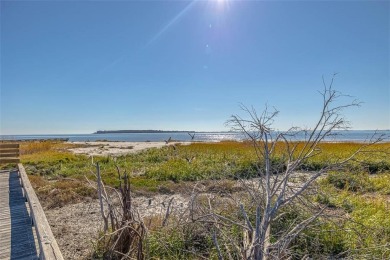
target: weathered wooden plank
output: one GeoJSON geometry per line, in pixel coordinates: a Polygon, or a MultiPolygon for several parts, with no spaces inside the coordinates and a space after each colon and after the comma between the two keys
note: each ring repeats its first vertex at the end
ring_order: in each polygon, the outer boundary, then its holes
{"type": "Polygon", "coordinates": [[[20,152],[20,150],[18,149],[12,148],[8,149],[8,148],[6,149],[0,149],[0,155],[4,154],[11,153],[19,154],[20,152]]]}
{"type": "Polygon", "coordinates": [[[0,163],[18,163],[20,162],[20,158],[0,158],[0,163]]]}
{"type": "Polygon", "coordinates": [[[19,149],[20,145],[17,143],[0,143],[0,149],[3,148],[15,148],[19,149]]]}
{"type": "Polygon", "coordinates": [[[35,233],[31,224],[31,219],[29,213],[29,209],[23,196],[23,192],[17,171],[10,172],[2,173],[0,175],[0,259],[38,259],[36,238],[35,233]]]}
{"type": "Polygon", "coordinates": [[[19,157],[19,153],[1,153],[0,156],[0,158],[7,158],[12,157],[10,158],[15,158],[19,157]]]}
{"type": "Polygon", "coordinates": [[[50,226],[47,220],[42,207],[33,189],[22,164],[18,164],[19,172],[28,202],[30,206],[31,211],[31,215],[33,219],[36,232],[39,241],[40,255],[41,259],[55,260],[56,259],[63,260],[63,257],[53,234],[52,233],[50,226]]]}
{"type": "Polygon", "coordinates": [[[11,144],[12,143],[0,143],[0,164],[11,163],[19,163],[20,161],[19,155],[20,156],[19,144],[15,143],[11,144]]]}

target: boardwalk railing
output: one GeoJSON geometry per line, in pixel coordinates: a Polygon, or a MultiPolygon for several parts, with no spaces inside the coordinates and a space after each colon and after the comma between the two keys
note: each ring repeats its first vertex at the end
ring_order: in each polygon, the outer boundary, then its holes
{"type": "Polygon", "coordinates": [[[20,161],[19,157],[20,153],[19,148],[19,144],[15,143],[0,143],[0,164],[3,163],[19,163],[20,161]]]}
{"type": "Polygon", "coordinates": [[[57,243],[53,235],[50,227],[45,215],[42,207],[32,187],[25,170],[22,164],[20,162],[18,166],[19,173],[21,180],[25,197],[28,202],[30,209],[31,218],[37,235],[39,246],[39,259],[56,260],[63,260],[63,257],[61,253],[57,243]]]}

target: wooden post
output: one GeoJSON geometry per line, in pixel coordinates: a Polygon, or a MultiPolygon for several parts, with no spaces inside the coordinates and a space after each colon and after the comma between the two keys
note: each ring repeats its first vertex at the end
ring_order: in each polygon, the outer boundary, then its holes
{"type": "Polygon", "coordinates": [[[104,233],[106,233],[108,229],[108,219],[105,215],[104,210],[102,190],[103,190],[101,177],[100,172],[100,168],[99,163],[96,164],[97,174],[97,186],[98,194],[100,205],[101,214],[104,221],[104,233]]]}

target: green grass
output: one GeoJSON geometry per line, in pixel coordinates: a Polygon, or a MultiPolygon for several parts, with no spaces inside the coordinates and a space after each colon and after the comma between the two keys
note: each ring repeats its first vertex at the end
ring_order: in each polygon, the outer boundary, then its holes
{"type": "MultiPolygon", "coordinates": [[[[208,259],[213,259],[210,254],[213,250],[213,245],[210,237],[196,224],[192,224],[184,226],[176,227],[172,229],[163,228],[150,234],[147,242],[148,252],[148,259],[198,259],[198,255],[202,256],[208,259]]],[[[214,259],[218,259],[215,256],[214,259]]]]}
{"type": "MultiPolygon", "coordinates": [[[[384,246],[390,244],[390,162],[390,157],[378,151],[390,151],[390,142],[371,146],[371,153],[363,153],[337,172],[332,172],[318,182],[320,194],[313,196],[313,201],[327,207],[340,216],[334,222],[319,218],[316,231],[308,230],[295,241],[295,251],[305,254],[309,250],[313,254],[335,256],[345,251],[349,251],[348,256],[358,259],[363,259],[367,256],[374,258],[390,258],[389,252],[384,246]],[[321,246],[314,248],[314,241],[321,246]]],[[[94,162],[100,162],[103,182],[116,188],[119,182],[115,165],[131,174],[131,183],[134,193],[148,195],[155,193],[172,193],[189,191],[185,187],[195,181],[207,182],[216,179],[224,181],[230,191],[234,191],[233,179],[257,177],[257,167],[263,167],[263,162],[258,160],[250,143],[229,142],[219,143],[195,143],[190,145],[146,150],[139,153],[122,156],[115,159],[108,157],[95,157],[94,162]]],[[[81,155],[75,155],[66,151],[70,144],[51,142],[23,143],[21,159],[39,196],[47,201],[49,208],[79,201],[86,197],[94,197],[96,193],[87,183],[85,177],[94,180],[95,167],[89,157],[81,155]]],[[[170,259],[189,259],[197,257],[187,251],[193,250],[199,254],[211,258],[217,257],[213,247],[202,232],[192,227],[198,237],[184,236],[186,231],[181,230],[180,235],[176,234],[177,230],[163,230],[157,229],[151,233],[148,240],[151,259],[165,258],[170,259]],[[194,246],[199,239],[205,247],[190,248],[191,242],[194,246]],[[162,240],[167,241],[169,246],[162,247],[158,242],[162,240]]],[[[359,148],[360,144],[354,143],[326,143],[319,145],[322,151],[320,155],[305,162],[300,170],[316,170],[323,167],[328,163],[350,155],[359,148]]],[[[277,153],[271,160],[276,165],[282,156],[285,148],[282,144],[278,144],[277,153]]],[[[283,224],[288,224],[290,220],[286,217],[277,228],[283,229],[283,224]]],[[[221,191],[221,187],[210,185],[209,191],[221,191]]]]}
{"type": "MultiPolygon", "coordinates": [[[[114,160],[109,157],[95,157],[93,162],[99,162],[106,182],[114,186],[118,183],[115,164],[129,172],[147,179],[153,179],[159,181],[171,181],[175,182],[211,179],[222,179],[240,177],[257,177],[257,167],[263,167],[263,162],[259,161],[249,143],[231,142],[222,142],[220,143],[196,143],[184,146],[177,145],[177,150],[167,146],[161,149],[151,149],[134,154],[119,157],[114,160]]],[[[50,177],[60,176],[65,177],[88,175],[94,170],[90,158],[80,155],[75,155],[64,151],[64,144],[47,142],[43,145],[39,144],[39,149],[28,146],[28,152],[22,152],[22,162],[29,167],[29,173],[43,175],[50,177]]],[[[323,167],[330,161],[352,154],[361,145],[354,143],[325,143],[320,146],[323,152],[318,156],[304,163],[301,169],[314,170],[323,167]]],[[[384,155],[378,153],[369,156],[367,152],[348,165],[351,170],[358,169],[363,172],[376,173],[390,171],[390,159],[384,155]]],[[[278,164],[280,160],[284,146],[281,144],[277,147],[278,152],[272,159],[273,164],[278,164]]],[[[390,150],[390,143],[376,145],[371,149],[390,150]]]]}
{"type": "MultiPolygon", "coordinates": [[[[250,178],[257,176],[257,167],[263,167],[263,163],[258,160],[250,143],[242,142],[221,142],[219,143],[198,143],[182,146],[178,145],[176,149],[165,147],[161,149],[150,149],[139,153],[126,155],[113,159],[109,157],[95,157],[93,162],[100,162],[103,181],[107,184],[116,187],[119,182],[115,164],[133,175],[132,183],[136,191],[145,192],[158,192],[161,186],[173,183],[180,183],[184,181],[194,181],[216,179],[250,178]]],[[[87,177],[91,179],[95,178],[93,174],[96,170],[92,164],[92,160],[86,156],[73,154],[65,150],[73,145],[66,143],[45,141],[47,142],[26,142],[21,145],[21,159],[29,174],[41,176],[49,180],[60,180],[64,178],[72,178],[83,179],[87,177]]],[[[325,143],[320,146],[323,152],[319,156],[308,161],[302,166],[302,170],[313,170],[323,167],[332,157],[334,161],[343,156],[347,156],[354,152],[361,145],[354,143],[325,143]]],[[[390,168],[390,159],[381,154],[377,153],[369,156],[365,153],[357,159],[365,163],[354,161],[348,167],[352,170],[364,173],[385,172],[390,168]]],[[[281,144],[277,144],[277,154],[272,159],[274,163],[278,163],[285,147],[281,144]]],[[[372,187],[382,187],[388,194],[389,190],[380,177],[372,182],[372,187]]],[[[374,145],[373,150],[390,150],[390,143],[374,145]]],[[[349,187],[359,189],[355,184],[348,182],[349,187]]]]}
{"type": "Polygon", "coordinates": [[[344,210],[348,217],[348,221],[344,220],[335,225],[331,225],[323,229],[322,236],[330,241],[330,237],[336,237],[346,250],[357,259],[364,259],[368,257],[386,259],[390,257],[390,251],[388,250],[390,243],[390,203],[389,189],[390,185],[390,172],[382,173],[375,176],[370,176],[366,173],[335,173],[329,175],[324,179],[320,181],[321,189],[327,195],[327,199],[335,207],[344,210]],[[334,233],[327,234],[326,229],[333,229],[334,233]]]}
{"type": "Polygon", "coordinates": [[[348,191],[357,193],[361,194],[365,194],[374,193],[380,195],[390,195],[390,172],[386,172],[374,175],[370,175],[364,172],[331,172],[320,182],[324,185],[330,184],[335,188],[342,191],[348,191]]]}
{"type": "MultiPolygon", "coordinates": [[[[263,162],[259,161],[250,143],[242,142],[222,142],[218,143],[196,143],[189,145],[177,145],[175,150],[172,146],[159,149],[150,149],[137,153],[119,157],[115,159],[108,157],[94,157],[94,163],[100,162],[103,181],[110,186],[117,187],[119,182],[115,164],[119,166],[121,170],[125,170],[132,175],[131,182],[135,193],[147,194],[159,192],[174,192],[176,183],[179,186],[186,182],[205,180],[245,178],[257,177],[257,167],[264,167],[263,162]]],[[[94,180],[96,169],[92,163],[92,159],[86,156],[72,154],[65,149],[75,146],[67,143],[46,141],[44,142],[26,142],[21,144],[21,160],[30,175],[40,176],[46,180],[61,181],[67,178],[79,179],[87,188],[85,177],[94,180]]],[[[346,167],[354,175],[336,174],[331,175],[332,181],[341,188],[347,186],[350,191],[372,192],[380,188],[384,194],[390,194],[387,177],[378,177],[370,178],[368,174],[384,172],[388,172],[390,167],[390,159],[382,154],[378,153],[371,154],[365,153],[356,160],[352,162],[346,167]]],[[[329,159],[335,160],[343,156],[347,156],[356,151],[361,144],[351,143],[325,143],[320,146],[323,152],[318,156],[304,163],[301,170],[314,170],[325,166],[329,159]]],[[[278,144],[276,155],[271,159],[274,164],[278,164],[285,148],[284,144],[278,144]]],[[[390,143],[376,145],[370,149],[386,151],[390,149],[390,143]]]]}

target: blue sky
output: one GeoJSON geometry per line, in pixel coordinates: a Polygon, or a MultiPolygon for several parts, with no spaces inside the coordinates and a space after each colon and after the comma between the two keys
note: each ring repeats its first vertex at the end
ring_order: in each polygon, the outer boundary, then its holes
{"type": "Polygon", "coordinates": [[[390,129],[390,50],[390,3],[385,1],[247,1],[202,1],[1,1],[1,103],[0,134],[34,134],[89,133],[97,130],[118,129],[213,130],[227,130],[223,124],[231,114],[240,113],[239,102],[263,110],[265,103],[281,111],[274,126],[281,131],[294,125],[310,126],[319,115],[321,104],[322,76],[329,80],[334,72],[339,73],[333,87],[364,102],[362,106],[345,112],[354,129],[390,129]]]}

